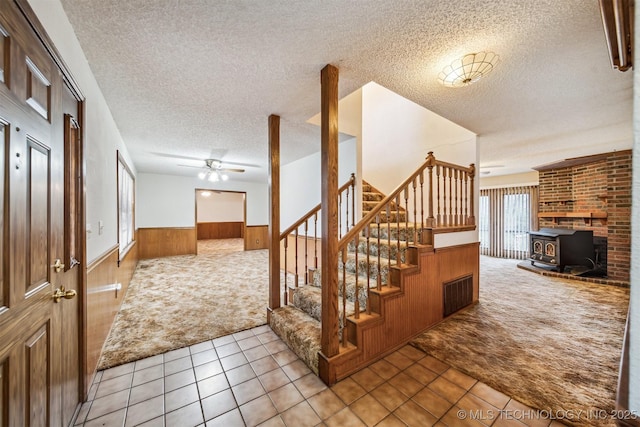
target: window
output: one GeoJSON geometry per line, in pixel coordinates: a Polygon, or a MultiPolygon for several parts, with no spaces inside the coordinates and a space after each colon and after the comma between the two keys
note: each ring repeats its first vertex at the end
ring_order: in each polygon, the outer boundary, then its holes
{"type": "Polygon", "coordinates": [[[521,251],[526,252],[528,249],[528,236],[531,228],[530,217],[530,213],[529,194],[511,194],[504,196],[503,206],[504,208],[504,249],[509,250],[521,251]]]}
{"type": "Polygon", "coordinates": [[[525,187],[517,187],[486,189],[481,189],[479,212],[479,233],[481,254],[500,257],[522,259],[529,256],[529,230],[537,230],[537,203],[538,186],[527,186],[525,187]]]}
{"type": "Polygon", "coordinates": [[[133,244],[134,240],[135,189],[135,181],[132,173],[119,152],[118,153],[117,183],[118,193],[118,233],[119,255],[119,260],[122,260],[133,244]]]}
{"type": "Polygon", "coordinates": [[[479,203],[479,215],[478,226],[480,245],[481,248],[489,248],[490,228],[489,205],[489,196],[480,196],[479,203]]]}

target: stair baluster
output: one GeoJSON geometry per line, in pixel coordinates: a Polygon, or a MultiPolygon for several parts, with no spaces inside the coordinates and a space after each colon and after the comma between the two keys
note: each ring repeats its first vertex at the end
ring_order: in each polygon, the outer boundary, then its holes
{"type": "Polygon", "coordinates": [[[288,305],[288,271],[287,267],[288,251],[288,235],[284,240],[284,288],[283,305],[288,305]]]}
{"type": "Polygon", "coordinates": [[[299,281],[298,254],[298,242],[299,238],[298,233],[298,228],[296,228],[295,233],[295,285],[294,285],[296,289],[298,286],[299,281]]]}
{"type": "MultiPolygon", "coordinates": [[[[440,176],[441,178],[441,169],[440,165],[436,165],[436,174],[437,202],[437,215],[435,224],[432,226],[438,227],[443,225],[443,218],[441,214],[441,197],[440,193],[441,181],[440,176]]],[[[443,178],[443,180],[447,178],[443,178]]]]}
{"type": "Polygon", "coordinates": [[[379,212],[376,216],[377,243],[377,276],[376,280],[377,284],[377,290],[380,291],[382,285],[381,262],[381,248],[380,239],[381,231],[380,216],[379,212]]]}
{"type": "Polygon", "coordinates": [[[304,223],[304,258],[305,262],[304,273],[304,283],[306,286],[309,282],[308,275],[309,277],[308,258],[308,218],[304,223]]]}
{"type": "Polygon", "coordinates": [[[342,319],[341,321],[343,325],[342,336],[342,344],[345,348],[347,345],[347,334],[344,327],[346,326],[346,304],[347,296],[346,273],[346,260],[347,246],[345,245],[341,251],[342,265],[342,319]]]}
{"type": "Polygon", "coordinates": [[[370,264],[371,266],[370,259],[370,225],[367,225],[365,231],[366,229],[366,253],[367,257],[366,261],[367,267],[367,280],[366,295],[367,301],[366,308],[366,312],[368,315],[371,313],[369,301],[370,301],[370,264]]]}
{"type": "Polygon", "coordinates": [[[413,218],[414,224],[413,241],[414,243],[418,243],[418,239],[417,214],[417,199],[416,194],[417,182],[417,178],[414,178],[413,183],[412,181],[413,195],[413,218]]]}
{"type": "Polygon", "coordinates": [[[396,232],[397,236],[397,242],[396,259],[397,265],[401,265],[400,239],[400,209],[401,205],[400,200],[400,193],[397,194],[395,204],[396,202],[396,222],[397,228],[396,232]]]}

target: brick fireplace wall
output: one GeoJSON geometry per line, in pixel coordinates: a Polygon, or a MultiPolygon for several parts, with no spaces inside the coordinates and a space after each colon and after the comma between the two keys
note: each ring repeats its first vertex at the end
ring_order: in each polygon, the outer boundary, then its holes
{"type": "Polygon", "coordinates": [[[610,279],[629,281],[630,261],[631,212],[632,160],[631,150],[627,150],[598,156],[597,160],[582,164],[539,171],[539,212],[607,212],[607,220],[576,218],[539,218],[539,227],[566,228],[580,230],[593,230],[595,243],[604,243],[606,238],[606,253],[601,253],[600,260],[607,263],[607,275],[610,279]]]}

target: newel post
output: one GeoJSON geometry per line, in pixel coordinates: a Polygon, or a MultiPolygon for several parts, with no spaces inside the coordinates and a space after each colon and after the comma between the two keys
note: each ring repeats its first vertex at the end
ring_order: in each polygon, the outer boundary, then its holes
{"type": "Polygon", "coordinates": [[[426,227],[431,228],[436,226],[435,221],[434,215],[433,182],[433,169],[436,163],[436,159],[431,150],[426,159],[428,174],[429,185],[428,192],[428,216],[426,222],[426,227]]]}
{"type": "Polygon", "coordinates": [[[338,326],[338,177],[338,69],[331,65],[326,65],[321,72],[321,223],[321,256],[322,294],[321,317],[322,321],[321,344],[321,354],[319,360],[319,369],[321,378],[327,382],[332,382],[333,373],[326,360],[339,354],[338,326]]]}
{"type": "Polygon", "coordinates": [[[269,204],[269,213],[270,217],[269,226],[269,303],[267,311],[267,322],[269,322],[271,313],[273,310],[280,307],[280,117],[277,115],[270,115],[269,118],[269,190],[270,195],[269,204]]]}
{"type": "Polygon", "coordinates": [[[475,170],[475,164],[471,163],[469,169],[470,187],[471,191],[470,204],[470,214],[468,220],[468,225],[475,225],[475,214],[474,205],[475,195],[476,195],[474,182],[475,170]]]}

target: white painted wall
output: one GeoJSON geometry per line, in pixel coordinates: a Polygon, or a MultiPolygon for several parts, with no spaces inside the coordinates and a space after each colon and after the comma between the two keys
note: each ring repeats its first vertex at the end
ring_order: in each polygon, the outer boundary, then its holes
{"type": "MultiPolygon", "coordinates": [[[[385,194],[390,194],[424,162],[429,151],[433,151],[436,159],[465,166],[472,164],[479,165],[476,135],[472,132],[412,102],[373,82],[362,87],[362,125],[361,146],[362,178],[385,194]]],[[[445,233],[436,236],[434,243],[435,247],[449,246],[478,241],[477,231],[461,233],[445,233]]],[[[474,195],[477,216],[479,190],[474,195]]]]}
{"type": "MultiPolygon", "coordinates": [[[[280,195],[281,201],[281,213],[280,217],[281,231],[287,228],[313,208],[320,203],[321,180],[320,175],[321,164],[320,151],[311,155],[282,166],[280,179],[281,183],[280,195]]],[[[339,175],[338,182],[340,186],[348,180],[351,174],[356,172],[356,138],[352,138],[339,144],[339,158],[338,163],[339,175]]]]}
{"type": "Polygon", "coordinates": [[[81,260],[89,263],[117,244],[117,226],[116,151],[119,150],[135,175],[136,171],[106,102],[59,0],[28,0],[30,4],[85,96],[85,127],[84,132],[86,168],[88,172],[86,180],[86,206],[87,229],[92,231],[87,233],[87,260],[81,260]],[[104,226],[101,233],[97,227],[100,220],[104,226]]]}
{"type": "Polygon", "coordinates": [[[268,188],[266,183],[254,183],[230,180],[225,182],[212,183],[198,179],[197,176],[189,177],[181,176],[139,173],[137,177],[136,224],[137,228],[158,227],[195,227],[196,216],[195,207],[196,189],[211,189],[231,191],[246,192],[247,225],[268,225],[268,188]]]}
{"type": "MultiPolygon", "coordinates": [[[[630,275],[630,305],[631,309],[630,320],[630,339],[628,343],[630,347],[629,386],[629,403],[628,408],[634,414],[640,414],[640,366],[640,264],[632,261],[630,275]]],[[[634,231],[631,236],[631,259],[640,260],[640,126],[640,70],[634,66],[634,91],[633,130],[634,135],[633,148],[632,209],[631,227],[634,231]]],[[[640,31],[636,26],[634,38],[636,46],[640,43],[640,31]]],[[[635,8],[635,21],[640,23],[640,8],[635,8]]]]}
{"type": "Polygon", "coordinates": [[[209,196],[205,197],[202,191],[198,191],[196,196],[197,204],[197,223],[212,222],[244,222],[244,193],[222,192],[208,192],[209,196]]]}

